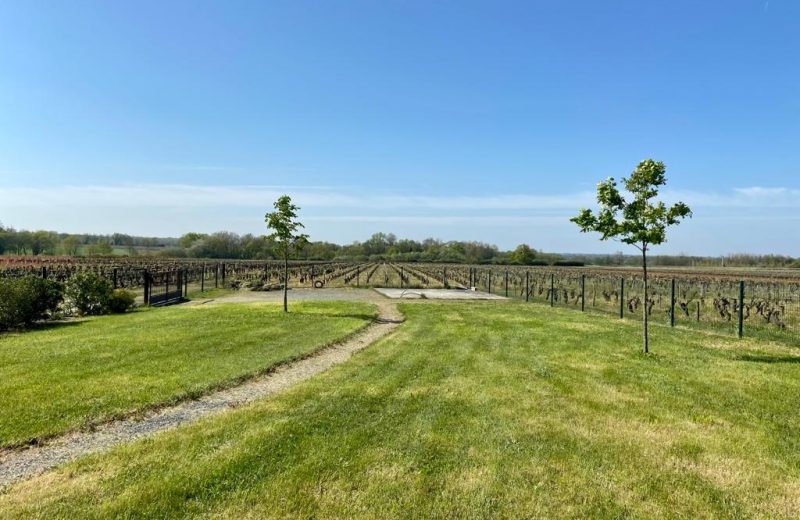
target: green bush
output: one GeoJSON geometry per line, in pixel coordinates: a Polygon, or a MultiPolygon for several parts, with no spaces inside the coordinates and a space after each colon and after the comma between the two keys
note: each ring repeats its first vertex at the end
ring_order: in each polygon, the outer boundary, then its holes
{"type": "Polygon", "coordinates": [[[113,295],[113,288],[110,282],[97,274],[90,272],[79,272],[71,277],[67,282],[65,292],[67,303],[70,309],[80,315],[97,315],[109,312],[109,302],[113,295]]]}
{"type": "Polygon", "coordinates": [[[122,289],[115,289],[108,301],[108,310],[113,313],[123,313],[133,308],[135,301],[135,294],[129,291],[122,289]]]}
{"type": "Polygon", "coordinates": [[[63,288],[59,283],[33,276],[0,279],[0,330],[28,327],[37,321],[51,318],[57,310],[59,305],[63,299],[63,288]]]}
{"type": "Polygon", "coordinates": [[[564,267],[581,267],[585,265],[585,263],[581,261],[580,261],[561,260],[563,261],[557,261],[553,263],[553,266],[564,267]]]}

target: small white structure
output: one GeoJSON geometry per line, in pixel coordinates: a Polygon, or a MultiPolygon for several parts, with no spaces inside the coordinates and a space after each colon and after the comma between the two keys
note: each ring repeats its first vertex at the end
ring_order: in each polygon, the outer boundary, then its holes
{"type": "Polygon", "coordinates": [[[375,288],[376,291],[385,296],[392,299],[427,299],[450,300],[506,300],[506,297],[484,292],[480,292],[473,288],[471,290],[455,289],[410,289],[388,288],[375,288]]]}

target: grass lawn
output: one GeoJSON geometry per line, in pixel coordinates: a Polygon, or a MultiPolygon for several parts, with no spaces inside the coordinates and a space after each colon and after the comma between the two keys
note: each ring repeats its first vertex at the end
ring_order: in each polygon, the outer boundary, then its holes
{"type": "Polygon", "coordinates": [[[654,327],[651,356],[639,354],[639,324],[532,304],[405,304],[408,321],[394,334],[337,367],[281,395],[83,460],[14,487],[0,495],[0,518],[115,517],[490,518],[798,518],[800,512],[800,352],[785,346],[654,327]]]}
{"type": "Polygon", "coordinates": [[[0,446],[11,446],[62,432],[79,426],[195,395],[268,369],[278,363],[301,356],[343,337],[366,325],[375,314],[374,307],[366,304],[337,302],[314,303],[292,302],[288,316],[278,304],[231,304],[167,307],[51,325],[29,332],[0,335],[0,446]]]}

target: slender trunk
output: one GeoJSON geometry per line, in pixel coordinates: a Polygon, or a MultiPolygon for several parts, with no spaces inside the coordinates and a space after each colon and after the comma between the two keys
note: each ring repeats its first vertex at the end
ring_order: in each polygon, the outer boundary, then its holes
{"type": "Polygon", "coordinates": [[[643,245],[642,250],[644,292],[643,319],[643,350],[646,355],[649,351],[648,344],[648,304],[649,300],[648,287],[647,262],[646,253],[646,245],[643,245]]]}
{"type": "Polygon", "coordinates": [[[283,302],[284,312],[288,312],[288,252],[284,254],[284,281],[283,302]]]}

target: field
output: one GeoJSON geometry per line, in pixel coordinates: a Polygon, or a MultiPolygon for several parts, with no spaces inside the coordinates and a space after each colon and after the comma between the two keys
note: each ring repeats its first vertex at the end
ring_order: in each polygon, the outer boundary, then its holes
{"type": "Polygon", "coordinates": [[[186,306],[141,310],[128,315],[105,316],[57,323],[29,332],[0,335],[0,438],[0,447],[15,446],[84,426],[201,394],[213,388],[229,385],[282,363],[310,353],[367,325],[374,315],[374,308],[368,304],[336,302],[296,303],[288,316],[275,304],[224,304],[208,306],[186,306]],[[300,337],[293,332],[297,329],[305,331],[300,337]]]}
{"type": "Polygon", "coordinates": [[[438,304],[426,302],[401,306],[408,319],[398,332],[333,369],[285,393],[208,420],[73,463],[57,471],[18,485],[0,495],[0,516],[7,518],[55,518],[80,512],[83,517],[143,517],[506,518],[797,518],[800,514],[800,422],[795,406],[800,400],[800,352],[783,344],[654,327],[652,356],[638,353],[639,324],[537,304],[505,303],[438,304]]]}

